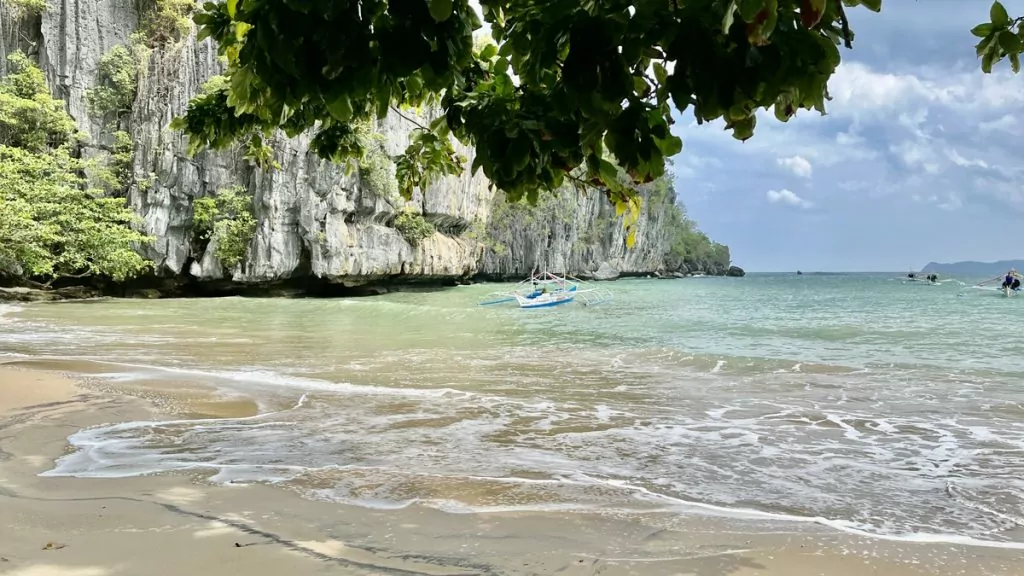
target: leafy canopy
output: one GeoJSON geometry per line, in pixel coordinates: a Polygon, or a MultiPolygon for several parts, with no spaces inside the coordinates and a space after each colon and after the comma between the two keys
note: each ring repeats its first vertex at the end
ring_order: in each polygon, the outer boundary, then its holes
{"type": "Polygon", "coordinates": [[[757,108],[771,109],[784,122],[801,109],[825,111],[826,83],[841,60],[838,45],[852,42],[844,7],[862,6],[878,12],[880,0],[480,0],[484,19],[490,26],[494,43],[474,42],[473,34],[482,24],[467,0],[227,0],[222,3],[207,2],[195,17],[200,38],[213,37],[228,62],[229,83],[193,99],[185,115],[172,125],[189,134],[193,151],[208,147],[223,149],[236,140],[247,140],[256,151],[277,128],[292,136],[312,129],[312,147],[321,157],[341,161],[361,158],[365,152],[353,127],[356,122],[380,118],[396,107],[438,107],[441,115],[418,126],[405,153],[396,160],[400,191],[407,196],[442,174],[458,174],[463,168],[450,136],[476,148],[473,170],[480,170],[513,201],[571,183],[602,187],[621,212],[638,213],[634,185],[653,181],[665,173],[665,159],[681,151],[682,141],[671,132],[672,108],[691,109],[700,123],[723,117],[736,139],[745,140],[753,135],[757,108]],[[625,186],[618,180],[616,163],[630,175],[625,186]]]}
{"type": "Polygon", "coordinates": [[[976,45],[977,56],[981,58],[981,69],[986,73],[991,73],[993,65],[1005,59],[1010,61],[1012,71],[1017,74],[1021,68],[1021,54],[1024,49],[1024,17],[1017,17],[1011,18],[1004,6],[997,0],[991,5],[989,21],[975,26],[970,32],[981,39],[976,45]]]}
{"type": "Polygon", "coordinates": [[[102,198],[97,191],[86,189],[84,179],[78,176],[83,167],[81,162],[69,156],[66,149],[37,154],[18,148],[0,145],[0,271],[19,272],[27,276],[52,279],[64,276],[103,275],[121,282],[146,270],[149,265],[132,247],[148,239],[130,227],[135,217],[122,198],[102,198]]]}
{"type": "Polygon", "coordinates": [[[75,135],[76,125],[65,110],[63,101],[51,98],[42,71],[31,63],[24,54],[17,52],[8,57],[9,74],[0,81],[0,145],[21,148],[33,152],[41,152],[64,144],[75,135]]]}
{"type": "Polygon", "coordinates": [[[76,143],[75,124],[65,111],[63,102],[50,96],[41,72],[23,54],[15,53],[8,58],[10,73],[0,81],[0,272],[50,279],[66,276],[101,274],[120,281],[141,273],[150,265],[132,247],[149,239],[131,228],[134,217],[124,199],[102,197],[100,191],[89,188],[83,175],[90,164],[69,154],[76,143]]]}

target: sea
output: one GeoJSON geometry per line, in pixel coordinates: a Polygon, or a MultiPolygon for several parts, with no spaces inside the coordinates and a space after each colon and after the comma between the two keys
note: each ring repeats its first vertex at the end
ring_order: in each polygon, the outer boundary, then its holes
{"type": "Polygon", "coordinates": [[[513,305],[479,306],[478,302],[512,285],[486,284],[346,299],[249,299],[104,300],[0,306],[0,360],[67,361],[94,381],[116,386],[145,382],[164,390],[201,386],[220,397],[255,403],[259,413],[205,418],[177,415],[146,422],[115,422],[70,434],[72,450],[43,475],[106,478],[177,472],[199,473],[205,482],[268,483],[297,491],[308,498],[380,509],[428,506],[455,513],[538,510],[572,514],[650,514],[662,519],[707,514],[786,523],[812,523],[852,534],[887,539],[1024,548],[1024,299],[970,288],[975,279],[906,283],[900,274],[751,274],[744,278],[632,279],[600,284],[612,297],[599,305],[522,310],[513,305]]]}

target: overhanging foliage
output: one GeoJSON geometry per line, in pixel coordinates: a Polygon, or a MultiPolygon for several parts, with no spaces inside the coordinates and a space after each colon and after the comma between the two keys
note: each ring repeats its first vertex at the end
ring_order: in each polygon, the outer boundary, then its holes
{"type": "Polygon", "coordinates": [[[433,122],[415,131],[408,151],[397,160],[400,189],[406,195],[442,175],[463,171],[449,135],[476,147],[475,169],[479,169],[513,201],[524,196],[531,200],[568,182],[602,188],[627,217],[638,213],[633,185],[652,181],[665,173],[665,159],[681,151],[682,141],[671,132],[673,109],[692,110],[700,123],[723,117],[736,138],[745,140],[754,133],[757,108],[773,109],[778,120],[786,121],[800,109],[824,111],[827,81],[840,61],[839,45],[852,43],[844,7],[864,6],[877,12],[881,0],[482,0],[480,4],[496,44],[474,43],[473,34],[482,24],[466,0],[228,0],[222,4],[207,2],[196,17],[200,37],[212,37],[229,63],[229,84],[193,99],[185,116],[173,124],[190,135],[193,150],[223,147],[245,138],[258,150],[275,129],[292,136],[313,129],[312,147],[321,157],[344,161],[364,155],[352,123],[383,116],[394,106],[438,105],[443,113],[433,122]],[[622,185],[612,159],[629,173],[631,183],[622,185]]]}

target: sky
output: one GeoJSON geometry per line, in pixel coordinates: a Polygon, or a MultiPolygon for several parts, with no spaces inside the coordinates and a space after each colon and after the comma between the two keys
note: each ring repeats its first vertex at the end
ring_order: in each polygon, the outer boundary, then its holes
{"type": "MultiPolygon", "coordinates": [[[[885,0],[880,15],[861,8],[848,10],[856,36],[853,50],[841,49],[843,62],[829,85],[833,100],[826,103],[827,115],[803,111],[787,123],[778,122],[770,112],[761,113],[754,137],[746,142],[735,141],[721,122],[697,126],[689,113],[682,114],[675,127],[684,142],[684,151],[673,159],[677,193],[692,218],[711,237],[730,246],[734,263],[750,271],[902,271],[923,267],[928,261],[989,260],[1023,258],[1024,172],[1020,125],[1024,120],[1024,77],[1013,77],[1006,62],[989,76],[980,72],[970,28],[986,19],[990,3],[984,0],[885,0]]],[[[1024,14],[1024,0],[1003,1],[1012,15],[1024,14]]]]}

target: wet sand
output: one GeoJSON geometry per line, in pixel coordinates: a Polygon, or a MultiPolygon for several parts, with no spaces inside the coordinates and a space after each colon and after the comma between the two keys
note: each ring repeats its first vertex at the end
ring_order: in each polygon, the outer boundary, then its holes
{"type": "Polygon", "coordinates": [[[686,517],[672,530],[650,527],[637,519],[578,514],[531,513],[452,514],[414,506],[399,510],[375,510],[307,500],[287,490],[264,485],[208,485],[201,476],[171,475],[113,479],[39,478],[67,448],[66,437],[81,428],[97,424],[150,418],[167,412],[205,417],[252,413],[252,404],[205,397],[202,390],[151,388],[113,389],[85,381],[78,385],[57,373],[24,369],[30,362],[0,367],[0,573],[13,576],[222,575],[390,574],[401,575],[523,574],[604,575],[628,574],[717,576],[767,574],[784,576],[943,575],[1018,575],[1024,555],[1018,550],[893,542],[851,536],[815,526],[789,524],[766,527],[717,517],[686,517]]]}

